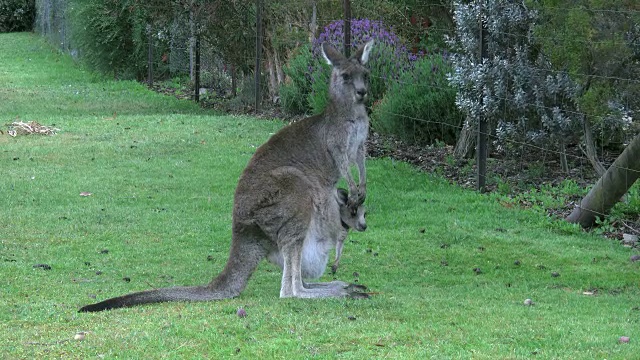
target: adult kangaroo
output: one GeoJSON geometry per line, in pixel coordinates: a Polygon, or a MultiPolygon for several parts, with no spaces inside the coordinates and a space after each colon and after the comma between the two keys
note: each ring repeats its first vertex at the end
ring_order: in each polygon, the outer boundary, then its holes
{"type": "Polygon", "coordinates": [[[339,204],[336,199],[336,188],[338,180],[345,178],[349,187],[349,201],[355,204],[365,196],[364,143],[368,134],[369,122],[365,106],[368,86],[368,71],[364,66],[368,59],[374,41],[370,41],[360,48],[348,59],[330,45],[324,44],[322,48],[323,56],[332,67],[329,88],[329,102],[324,112],[284,127],[257,149],[239,179],[234,198],[231,248],[228,260],[222,272],[207,285],[199,286],[163,288],[129,294],[82,307],[79,312],[89,312],[166,301],[204,301],[236,297],[244,290],[249,279],[261,260],[274,254],[282,254],[283,264],[280,297],[314,298],[331,297],[368,297],[361,287],[338,281],[323,283],[302,283],[302,268],[307,269],[315,278],[325,271],[328,259],[327,243],[335,242],[342,233],[339,204]],[[355,182],[349,166],[354,163],[358,166],[359,186],[355,182]]]}

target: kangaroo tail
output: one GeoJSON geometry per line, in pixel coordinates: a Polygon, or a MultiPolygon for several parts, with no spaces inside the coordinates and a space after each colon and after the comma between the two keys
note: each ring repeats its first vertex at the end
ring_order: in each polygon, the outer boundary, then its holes
{"type": "Polygon", "coordinates": [[[145,304],[175,301],[208,301],[237,297],[245,287],[252,273],[260,262],[266,255],[266,250],[256,241],[241,240],[232,242],[229,259],[223,271],[206,286],[174,287],[151,290],[133,293],[126,295],[112,298],[80,308],[78,312],[93,312],[145,304]]]}
{"type": "Polygon", "coordinates": [[[164,288],[153,290],[139,292],[112,298],[93,304],[85,306],[79,309],[79,312],[94,312],[118,308],[127,307],[143,304],[155,303],[173,301],[204,301],[220,299],[231,297],[223,292],[217,292],[204,286],[195,286],[191,287],[180,287],[164,288]]]}

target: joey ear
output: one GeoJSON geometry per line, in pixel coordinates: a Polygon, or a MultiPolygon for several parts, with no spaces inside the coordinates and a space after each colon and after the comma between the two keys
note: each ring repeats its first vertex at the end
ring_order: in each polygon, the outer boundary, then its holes
{"type": "Polygon", "coordinates": [[[337,190],[336,196],[338,203],[342,206],[346,205],[348,200],[348,191],[344,189],[340,188],[335,189],[337,190]]]}
{"type": "Polygon", "coordinates": [[[322,44],[321,49],[322,54],[325,60],[329,65],[334,66],[338,65],[341,62],[345,60],[345,57],[331,45],[326,42],[322,44]]]}
{"type": "Polygon", "coordinates": [[[375,40],[371,39],[365,44],[359,48],[353,56],[363,65],[367,63],[374,41],[375,40]]]}

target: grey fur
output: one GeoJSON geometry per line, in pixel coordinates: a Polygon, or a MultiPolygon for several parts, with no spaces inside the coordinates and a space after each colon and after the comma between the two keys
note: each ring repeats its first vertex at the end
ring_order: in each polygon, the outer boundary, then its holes
{"type": "Polygon", "coordinates": [[[328,44],[323,46],[323,52],[333,66],[329,87],[330,100],[324,112],[284,127],[258,148],[241,175],[234,196],[231,249],[228,260],[222,272],[207,285],[199,286],[164,288],[129,294],[82,307],[79,312],[89,312],[166,301],[204,301],[236,297],[241,293],[260,261],[274,253],[282,253],[283,267],[280,297],[314,298],[331,297],[366,297],[361,288],[339,281],[324,283],[302,283],[302,268],[312,276],[324,273],[328,259],[325,249],[340,238],[343,231],[340,225],[340,208],[335,196],[337,182],[344,177],[349,185],[349,203],[353,205],[364,200],[366,193],[366,177],[364,163],[364,143],[368,134],[369,122],[365,106],[368,70],[363,66],[371,48],[371,42],[357,50],[349,60],[328,44]],[[350,170],[351,163],[357,165],[360,185],[356,185],[350,170]]]}
{"type": "MultiPolygon", "coordinates": [[[[311,246],[303,247],[302,274],[302,279],[316,279],[323,275],[327,260],[329,250],[335,248],[335,260],[331,267],[333,274],[337,271],[342,253],[343,244],[348,234],[349,229],[353,229],[360,232],[365,231],[367,227],[365,217],[365,209],[363,204],[357,203],[353,206],[348,206],[348,192],[340,188],[336,190],[336,199],[339,205],[340,217],[340,223],[336,223],[332,226],[339,230],[337,238],[329,239],[323,242],[317,242],[312,248],[311,246]],[[312,266],[318,262],[319,266],[312,266]]],[[[268,255],[269,261],[283,269],[283,258],[282,253],[278,251],[274,251],[268,255]]]]}

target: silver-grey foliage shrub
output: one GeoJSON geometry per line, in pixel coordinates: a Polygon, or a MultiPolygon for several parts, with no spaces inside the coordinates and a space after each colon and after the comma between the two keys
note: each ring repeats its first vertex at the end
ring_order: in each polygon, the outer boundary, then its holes
{"type": "Polygon", "coordinates": [[[581,123],[581,118],[576,109],[577,86],[564,71],[554,71],[550,63],[540,51],[533,32],[534,26],[538,20],[536,12],[528,8],[521,2],[508,2],[496,0],[488,0],[469,3],[455,2],[454,16],[456,25],[455,35],[449,41],[454,50],[452,57],[453,70],[448,79],[457,92],[456,104],[466,115],[465,126],[475,128],[481,118],[487,119],[495,135],[492,139],[498,150],[514,151],[523,142],[543,145],[564,143],[567,139],[575,135],[581,123]],[[480,20],[486,29],[487,57],[480,59],[480,20]]]}

